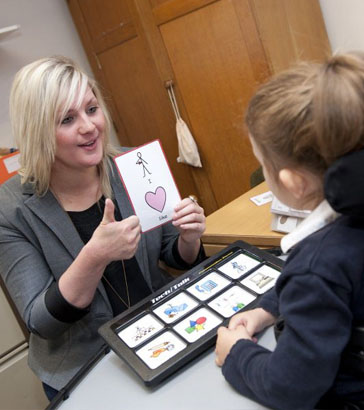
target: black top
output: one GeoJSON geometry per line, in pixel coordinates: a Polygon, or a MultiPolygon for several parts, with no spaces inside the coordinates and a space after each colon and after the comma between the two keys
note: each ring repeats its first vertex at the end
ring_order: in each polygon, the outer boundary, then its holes
{"type": "MultiPolygon", "coordinates": [[[[130,305],[133,305],[151,293],[151,292],[143,276],[138,263],[135,257],[124,261],[125,273],[122,261],[116,261],[112,262],[106,267],[103,277],[103,282],[115,315],[116,315],[126,310],[128,302],[128,294],[129,292],[130,305]],[[104,280],[105,276],[108,281],[104,280]],[[119,299],[122,298],[124,302],[119,299]]],[[[79,212],[68,212],[69,215],[84,243],[86,243],[90,240],[93,233],[102,221],[105,203],[105,199],[103,196],[100,201],[85,211],[79,212]]],[[[115,221],[121,221],[122,217],[117,204],[115,204],[115,221]]]]}
{"type": "MultiPolygon", "coordinates": [[[[126,310],[128,303],[128,298],[127,287],[129,292],[130,304],[131,306],[152,293],[145,280],[135,257],[124,261],[125,273],[124,272],[122,261],[115,261],[110,263],[106,268],[102,279],[112,307],[114,316],[126,310]]],[[[95,230],[102,221],[105,203],[105,199],[101,197],[100,201],[91,206],[89,209],[79,212],[68,212],[69,215],[82,240],[85,244],[89,241],[95,230]]],[[[54,284],[47,292],[46,297],[46,305],[51,314],[58,319],[64,322],[72,322],[78,320],[88,312],[89,308],[83,309],[79,309],[68,303],[62,296],[58,289],[58,285],[54,284]]],[[[115,221],[121,221],[122,217],[117,204],[115,204],[115,221]]]]}
{"type": "Polygon", "coordinates": [[[325,197],[333,209],[341,214],[363,218],[364,198],[364,191],[362,188],[364,185],[364,169],[363,165],[364,159],[364,150],[360,150],[346,155],[335,161],[329,168],[325,174],[324,185],[324,189],[325,197]]]}
{"type": "Polygon", "coordinates": [[[282,315],[285,320],[285,327],[278,341],[276,349],[272,352],[248,340],[240,340],[232,348],[224,363],[222,371],[226,379],[241,393],[269,407],[280,409],[313,409],[321,398],[335,403],[335,409],[343,408],[340,401],[364,401],[364,379],[362,375],[357,375],[344,367],[342,352],[346,347],[351,335],[353,325],[364,322],[364,197],[362,188],[364,181],[364,151],[360,151],[341,158],[330,167],[325,176],[325,197],[333,207],[343,215],[327,226],[305,238],[292,249],[275,287],[263,296],[259,304],[263,308],[275,316],[282,315]]]}

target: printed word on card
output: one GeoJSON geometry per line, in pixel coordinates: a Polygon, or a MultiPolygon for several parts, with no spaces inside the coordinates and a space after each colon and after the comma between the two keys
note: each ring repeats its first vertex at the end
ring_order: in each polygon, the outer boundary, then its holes
{"type": "Polygon", "coordinates": [[[135,213],[138,217],[142,228],[142,232],[146,232],[170,221],[174,212],[175,207],[181,199],[179,192],[163,151],[159,139],[124,153],[114,158],[115,163],[118,169],[121,179],[129,198],[135,213]]]}

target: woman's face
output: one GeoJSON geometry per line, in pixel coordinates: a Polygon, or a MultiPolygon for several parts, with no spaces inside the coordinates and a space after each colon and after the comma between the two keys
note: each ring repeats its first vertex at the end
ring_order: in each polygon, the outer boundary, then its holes
{"type": "Polygon", "coordinates": [[[71,169],[78,170],[96,166],[102,160],[103,152],[103,144],[105,124],[105,117],[92,90],[88,88],[79,109],[72,105],[71,107],[56,127],[56,150],[54,167],[64,169],[71,169]]]}

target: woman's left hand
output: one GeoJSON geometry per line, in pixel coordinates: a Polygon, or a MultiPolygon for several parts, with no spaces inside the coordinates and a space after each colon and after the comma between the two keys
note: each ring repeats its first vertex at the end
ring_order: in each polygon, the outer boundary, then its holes
{"type": "Polygon", "coordinates": [[[180,236],[183,241],[187,243],[193,243],[200,240],[202,235],[205,230],[205,217],[203,208],[198,205],[198,203],[189,198],[185,198],[175,207],[175,211],[172,217],[172,224],[179,230],[180,236]]]}

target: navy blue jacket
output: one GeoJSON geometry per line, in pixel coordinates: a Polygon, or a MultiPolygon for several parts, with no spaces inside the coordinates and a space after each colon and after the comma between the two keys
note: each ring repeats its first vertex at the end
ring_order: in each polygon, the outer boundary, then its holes
{"type": "Polygon", "coordinates": [[[352,161],[346,158],[343,174],[335,163],[334,171],[326,178],[325,195],[334,209],[346,213],[330,224],[301,241],[292,251],[274,288],[261,299],[260,306],[276,316],[282,315],[285,320],[284,330],[278,341],[276,349],[272,352],[248,340],[240,340],[233,347],[226,360],[222,370],[225,377],[236,389],[244,395],[269,407],[280,409],[312,409],[323,395],[327,394],[364,400],[364,379],[346,375],[339,370],[342,354],[349,340],[353,323],[364,321],[364,195],[356,195],[355,191],[364,187],[338,184],[342,175],[347,176],[349,171],[356,172],[350,168],[352,161]],[[335,186],[329,184],[330,178],[335,180],[335,186]]]}

